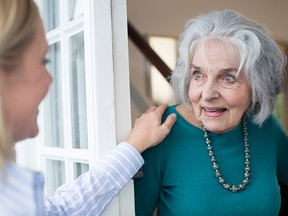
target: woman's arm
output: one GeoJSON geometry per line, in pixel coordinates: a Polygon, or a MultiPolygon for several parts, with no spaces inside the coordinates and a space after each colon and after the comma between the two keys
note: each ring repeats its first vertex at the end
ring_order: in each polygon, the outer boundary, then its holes
{"type": "Polygon", "coordinates": [[[46,199],[44,204],[45,208],[45,215],[73,215],[77,216],[86,215],[100,215],[111,201],[120,191],[132,177],[140,168],[144,162],[138,151],[130,145],[126,143],[121,143],[109,154],[102,160],[98,161],[95,166],[88,172],[80,176],[77,180],[63,185],[57,189],[53,197],[46,199]]]}
{"type": "Polygon", "coordinates": [[[120,144],[109,154],[104,159],[97,162],[94,168],[82,175],[76,180],[70,183],[65,184],[57,189],[54,196],[50,198],[45,198],[44,207],[46,215],[99,215],[127,183],[136,173],[140,169],[144,162],[141,153],[148,148],[154,146],[166,137],[176,120],[176,115],[169,115],[165,122],[161,123],[162,116],[168,105],[162,105],[164,106],[152,107],[149,109],[136,120],[133,128],[129,135],[127,141],[120,144]]]}

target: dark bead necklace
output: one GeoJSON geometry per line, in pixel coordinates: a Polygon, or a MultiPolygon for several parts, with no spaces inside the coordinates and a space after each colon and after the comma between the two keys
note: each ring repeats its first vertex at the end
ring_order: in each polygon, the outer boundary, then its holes
{"type": "Polygon", "coordinates": [[[241,184],[236,185],[232,185],[226,182],[219,170],[221,170],[220,169],[213,151],[212,144],[209,138],[209,136],[208,132],[203,124],[202,123],[202,128],[204,132],[204,136],[207,148],[212,165],[212,169],[213,168],[215,172],[215,176],[218,180],[221,185],[227,190],[231,191],[232,192],[237,192],[245,189],[246,185],[248,185],[250,180],[250,156],[249,151],[248,136],[246,120],[246,119],[245,115],[242,119],[243,135],[245,157],[244,176],[244,177],[241,184]]]}

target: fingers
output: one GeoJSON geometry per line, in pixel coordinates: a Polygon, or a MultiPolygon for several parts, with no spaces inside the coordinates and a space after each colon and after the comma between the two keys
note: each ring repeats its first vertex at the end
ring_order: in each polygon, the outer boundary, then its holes
{"type": "Polygon", "coordinates": [[[173,113],[169,115],[163,124],[166,125],[170,130],[176,121],[177,117],[175,113],[173,113]]]}
{"type": "Polygon", "coordinates": [[[161,105],[156,108],[155,111],[156,112],[162,115],[164,113],[168,106],[166,103],[165,105],[161,105]]]}
{"type": "Polygon", "coordinates": [[[145,113],[140,113],[138,116],[139,119],[143,114],[147,114],[155,110],[156,108],[156,106],[152,106],[148,108],[145,113]]]}
{"type": "MultiPolygon", "coordinates": [[[[166,119],[162,125],[160,122],[158,123],[159,133],[160,136],[163,136],[163,138],[168,135],[172,127],[175,123],[177,118],[176,114],[172,113],[166,119]]],[[[168,106],[166,103],[165,105],[161,105],[156,107],[154,106],[149,108],[149,113],[148,111],[146,112],[151,114],[152,110],[156,116],[154,115],[153,119],[155,120],[156,118],[154,117],[160,118],[159,121],[161,121],[162,116],[167,108],[168,106]]]]}
{"type": "Polygon", "coordinates": [[[162,116],[169,105],[162,105],[160,106],[151,106],[148,110],[135,120],[135,123],[130,133],[126,142],[133,146],[141,153],[148,148],[156,145],[162,141],[169,133],[172,127],[176,121],[176,114],[170,114],[162,124],[161,122],[162,116]]]}
{"type": "Polygon", "coordinates": [[[144,114],[145,114],[145,115],[150,113],[154,111],[158,116],[162,116],[166,109],[167,109],[168,105],[161,105],[157,106],[153,106],[149,107],[145,113],[141,113],[138,115],[138,119],[139,118],[144,114]]]}
{"type": "Polygon", "coordinates": [[[152,106],[147,109],[146,113],[148,113],[156,109],[156,106],[152,106]]]}
{"type": "Polygon", "coordinates": [[[167,133],[167,135],[170,131],[172,127],[176,121],[177,117],[176,114],[172,113],[174,114],[171,114],[167,117],[165,121],[161,126],[164,131],[164,133],[167,133]]]}

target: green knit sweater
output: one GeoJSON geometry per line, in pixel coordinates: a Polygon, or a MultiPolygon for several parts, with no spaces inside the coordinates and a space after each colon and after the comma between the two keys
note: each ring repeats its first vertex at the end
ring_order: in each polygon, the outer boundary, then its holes
{"type": "MultiPolygon", "coordinates": [[[[285,133],[275,118],[271,116],[260,128],[248,119],[247,121],[251,160],[251,175],[250,182],[243,191],[235,193],[225,190],[216,178],[210,160],[203,135],[203,131],[187,122],[176,110],[176,105],[168,108],[162,119],[164,119],[171,113],[177,113],[177,120],[170,133],[159,145],[144,152],[143,156],[145,163],[143,167],[144,177],[135,179],[136,216],[151,216],[154,209],[158,208],[158,215],[165,216],[211,216],[244,216],[277,216],[280,206],[280,192],[278,184],[278,180],[288,184],[288,142],[285,133]]],[[[243,181],[244,169],[244,153],[242,127],[240,123],[236,128],[224,134],[209,133],[213,148],[216,157],[223,177],[229,184],[239,184],[243,181]]]]}

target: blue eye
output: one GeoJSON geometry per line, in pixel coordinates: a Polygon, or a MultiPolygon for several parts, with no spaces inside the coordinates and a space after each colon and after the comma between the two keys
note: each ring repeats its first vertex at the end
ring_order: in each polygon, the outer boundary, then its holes
{"type": "Polygon", "coordinates": [[[235,77],[230,75],[227,75],[223,77],[223,80],[227,82],[228,83],[232,83],[236,81],[236,78],[235,77]]]}
{"type": "Polygon", "coordinates": [[[193,71],[192,74],[192,78],[196,80],[199,80],[203,78],[205,76],[199,71],[193,71]]]}

